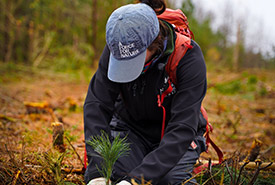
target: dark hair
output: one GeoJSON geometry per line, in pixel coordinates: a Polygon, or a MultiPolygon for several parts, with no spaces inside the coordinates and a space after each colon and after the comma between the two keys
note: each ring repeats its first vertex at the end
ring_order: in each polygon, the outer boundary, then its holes
{"type": "MultiPolygon", "coordinates": [[[[159,21],[160,27],[160,32],[159,34],[156,38],[150,45],[147,49],[150,51],[155,51],[156,56],[157,55],[161,54],[164,49],[164,45],[163,44],[164,40],[169,34],[169,29],[166,24],[161,21],[159,21]]],[[[165,10],[166,8],[166,4],[164,0],[139,0],[139,2],[144,3],[150,6],[156,13],[158,15],[162,14],[165,10]]]]}
{"type": "Polygon", "coordinates": [[[162,14],[165,11],[166,7],[166,2],[165,4],[164,0],[139,0],[139,2],[144,3],[150,6],[156,13],[158,15],[162,14]]]}
{"type": "Polygon", "coordinates": [[[169,29],[166,24],[161,21],[159,21],[160,26],[160,30],[159,34],[156,38],[149,46],[147,49],[150,51],[155,51],[156,53],[154,54],[159,55],[160,55],[164,49],[164,47],[163,43],[165,39],[169,34],[169,29]]]}

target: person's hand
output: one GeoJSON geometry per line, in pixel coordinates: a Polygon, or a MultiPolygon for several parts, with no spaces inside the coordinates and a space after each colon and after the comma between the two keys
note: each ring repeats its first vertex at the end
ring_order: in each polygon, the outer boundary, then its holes
{"type": "Polygon", "coordinates": [[[115,185],[130,185],[132,184],[127,181],[124,180],[122,181],[115,185]]]}
{"type": "Polygon", "coordinates": [[[89,181],[90,182],[86,185],[106,185],[106,179],[102,177],[98,177],[100,178],[91,179],[93,180],[89,181]]]}

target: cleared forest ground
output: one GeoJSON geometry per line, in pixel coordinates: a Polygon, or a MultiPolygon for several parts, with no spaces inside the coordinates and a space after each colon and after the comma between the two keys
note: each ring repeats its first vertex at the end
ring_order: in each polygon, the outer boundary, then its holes
{"type": "MultiPolygon", "coordinates": [[[[69,182],[73,182],[79,184],[83,183],[83,175],[77,173],[73,173],[72,169],[81,169],[84,155],[83,112],[83,104],[88,86],[88,81],[81,78],[76,79],[66,75],[59,75],[37,72],[31,73],[25,71],[9,71],[9,73],[1,71],[0,92],[0,183],[15,184],[25,183],[30,184],[43,183],[54,184],[58,182],[58,168],[54,169],[44,163],[53,163],[58,164],[58,159],[62,159],[60,167],[68,169],[67,173],[61,173],[62,178],[69,182]],[[30,110],[26,105],[28,103],[39,103],[49,108],[54,111],[54,115],[57,120],[63,122],[65,131],[65,143],[67,150],[64,156],[54,152],[52,148],[52,130],[51,123],[56,121],[48,110],[43,108],[30,110]],[[82,162],[79,159],[78,154],[81,158],[82,162]]],[[[227,71],[208,71],[208,91],[204,102],[204,106],[208,112],[209,120],[212,123],[214,130],[211,136],[214,141],[224,152],[227,157],[238,151],[245,157],[255,139],[261,141],[261,160],[269,162],[274,161],[275,157],[275,150],[274,146],[275,134],[275,92],[274,71],[251,70],[238,73],[234,73],[227,71]]],[[[210,152],[201,156],[205,159],[211,158],[217,159],[214,149],[210,148],[210,152]]]]}

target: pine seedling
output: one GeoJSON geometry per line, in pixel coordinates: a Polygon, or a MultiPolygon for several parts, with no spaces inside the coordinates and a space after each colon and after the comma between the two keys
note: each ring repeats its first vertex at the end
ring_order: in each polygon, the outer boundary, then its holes
{"type": "Polygon", "coordinates": [[[53,176],[56,185],[64,185],[65,183],[64,178],[62,174],[62,164],[66,155],[68,154],[67,152],[61,153],[59,151],[51,150],[47,151],[49,152],[45,152],[41,155],[37,155],[37,159],[38,161],[44,169],[45,170],[48,172],[50,172],[53,176]]]}
{"type": "Polygon", "coordinates": [[[88,144],[93,148],[95,152],[97,152],[102,159],[103,159],[103,163],[101,165],[101,169],[97,166],[98,171],[105,177],[106,181],[106,185],[109,185],[113,167],[116,161],[121,157],[127,155],[130,149],[129,145],[130,144],[126,142],[126,135],[124,138],[120,138],[119,134],[116,136],[112,142],[110,140],[108,134],[103,131],[102,131],[100,136],[92,136],[90,140],[86,143],[88,144]]]}

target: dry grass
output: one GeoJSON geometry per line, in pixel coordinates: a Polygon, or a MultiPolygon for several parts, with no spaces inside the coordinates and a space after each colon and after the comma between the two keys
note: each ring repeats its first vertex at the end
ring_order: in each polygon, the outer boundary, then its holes
{"type": "MultiPolygon", "coordinates": [[[[83,184],[83,173],[82,168],[83,164],[84,148],[83,122],[82,107],[88,86],[87,81],[69,81],[61,78],[41,76],[33,76],[22,80],[18,82],[10,81],[0,84],[0,184],[61,184],[67,182],[78,184],[83,184]],[[52,133],[51,124],[53,121],[53,116],[47,111],[30,111],[24,104],[24,102],[47,102],[49,107],[52,109],[57,120],[63,123],[66,137],[65,141],[66,153],[59,153],[52,148],[52,133]]],[[[260,157],[263,162],[267,162],[274,161],[275,157],[274,143],[275,135],[275,127],[274,123],[275,117],[275,85],[272,77],[273,73],[262,71],[249,71],[245,73],[237,73],[217,72],[213,71],[208,74],[209,82],[209,87],[207,95],[204,102],[204,106],[207,110],[210,121],[214,127],[214,131],[211,135],[216,144],[220,146],[228,158],[238,149],[244,156],[248,151],[253,141],[258,138],[262,143],[260,157]],[[228,95],[218,92],[216,88],[216,84],[222,84],[226,81],[235,80],[240,80],[243,90],[245,90],[247,78],[252,75],[257,76],[256,91],[246,91],[228,95]],[[267,91],[261,95],[259,89],[264,86],[267,91]]],[[[210,147],[210,153],[202,155],[202,159],[217,158],[214,150],[210,147]]],[[[224,169],[216,176],[220,178],[226,169],[224,169]]],[[[214,182],[210,179],[209,184],[214,182]]],[[[221,179],[215,182],[219,183],[221,179]]]]}

